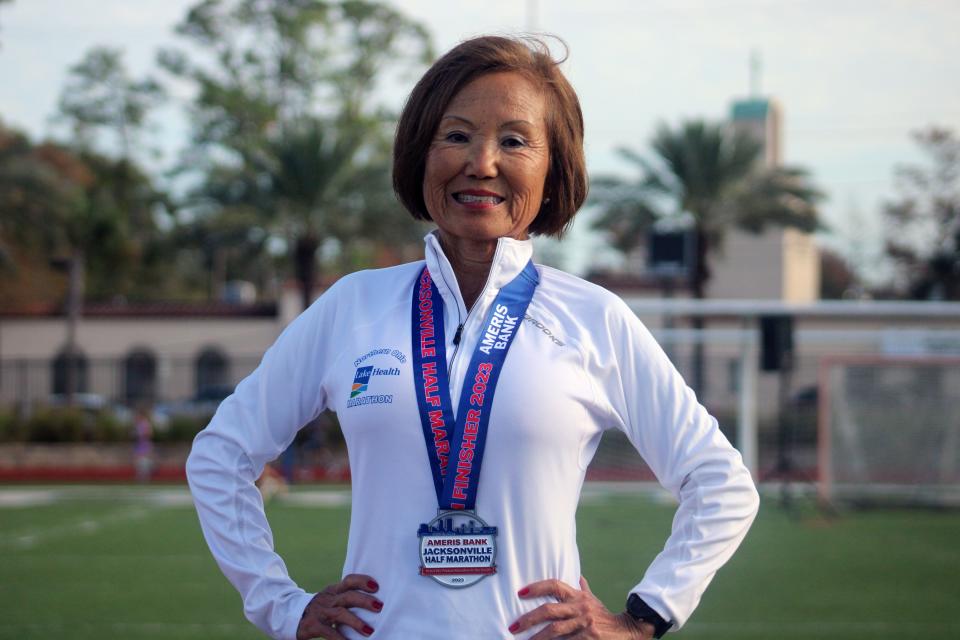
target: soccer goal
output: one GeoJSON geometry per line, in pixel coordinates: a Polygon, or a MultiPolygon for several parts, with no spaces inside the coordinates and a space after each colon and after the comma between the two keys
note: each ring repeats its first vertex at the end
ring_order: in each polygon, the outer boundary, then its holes
{"type": "Polygon", "coordinates": [[[818,456],[820,497],[830,502],[865,504],[890,504],[944,506],[960,506],[960,358],[931,356],[909,357],[846,355],[821,359],[818,390],[818,456]]]}

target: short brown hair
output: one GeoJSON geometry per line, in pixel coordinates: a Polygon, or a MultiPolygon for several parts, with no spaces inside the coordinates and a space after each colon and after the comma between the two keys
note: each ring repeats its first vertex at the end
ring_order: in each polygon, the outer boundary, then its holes
{"type": "Polygon", "coordinates": [[[547,125],[550,162],[544,190],[544,203],[529,229],[530,233],[560,236],[586,198],[588,186],[583,147],[584,130],[582,113],[576,93],[559,68],[560,62],[551,56],[548,46],[541,39],[526,37],[521,39],[497,36],[482,36],[459,44],[434,63],[412,90],[401,114],[395,138],[393,174],[394,189],[403,206],[417,219],[431,220],[422,194],[427,154],[444,112],[455,95],[465,86],[482,75],[500,72],[519,72],[547,91],[547,125]]]}

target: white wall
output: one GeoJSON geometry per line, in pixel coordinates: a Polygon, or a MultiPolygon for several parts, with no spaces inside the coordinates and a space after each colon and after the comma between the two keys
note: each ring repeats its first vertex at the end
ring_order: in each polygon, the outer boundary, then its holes
{"type": "MultiPolygon", "coordinates": [[[[156,358],[156,396],[159,401],[192,397],[197,389],[196,359],[206,349],[218,350],[226,358],[228,383],[234,384],[251,371],[283,328],[277,318],[246,317],[86,318],[82,320],[78,332],[78,344],[87,361],[87,391],[114,401],[123,399],[125,386],[123,359],[135,350],[146,350],[156,358]]],[[[53,359],[63,350],[65,343],[65,320],[61,318],[0,318],[0,360],[3,364],[0,380],[0,403],[44,401],[53,391],[53,359]]]]}

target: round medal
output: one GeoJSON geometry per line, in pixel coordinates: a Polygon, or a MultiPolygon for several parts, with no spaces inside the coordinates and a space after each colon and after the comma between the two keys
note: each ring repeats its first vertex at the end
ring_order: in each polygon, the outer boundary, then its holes
{"type": "Polygon", "coordinates": [[[496,573],[496,547],[497,527],[489,526],[472,511],[441,511],[435,519],[426,524],[421,524],[418,532],[420,552],[420,574],[431,577],[442,585],[453,588],[461,588],[473,585],[488,575],[496,573]]]}

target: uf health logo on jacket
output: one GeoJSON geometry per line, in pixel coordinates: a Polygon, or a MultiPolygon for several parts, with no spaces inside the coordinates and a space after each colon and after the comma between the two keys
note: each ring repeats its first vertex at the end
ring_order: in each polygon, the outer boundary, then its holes
{"type": "Polygon", "coordinates": [[[374,364],[365,364],[368,360],[375,359],[379,360],[385,357],[391,357],[402,363],[406,363],[406,356],[398,350],[384,349],[375,349],[354,360],[353,364],[356,368],[347,405],[348,408],[365,405],[380,404],[391,404],[393,400],[393,394],[383,394],[369,393],[371,381],[378,377],[391,376],[400,376],[400,368],[392,365],[396,363],[391,362],[386,366],[378,366],[374,364]]]}

